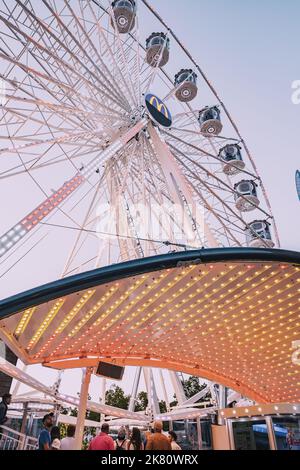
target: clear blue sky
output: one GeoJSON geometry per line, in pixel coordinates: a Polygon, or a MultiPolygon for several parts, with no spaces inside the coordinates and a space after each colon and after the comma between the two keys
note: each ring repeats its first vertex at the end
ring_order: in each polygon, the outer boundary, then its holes
{"type": "MultiPolygon", "coordinates": [[[[152,4],[179,36],[207,74],[231,112],[249,146],[266,186],[277,221],[283,248],[300,250],[300,205],[296,195],[294,180],[295,169],[300,168],[299,148],[300,134],[300,105],[293,105],[291,99],[292,92],[291,85],[294,80],[300,80],[300,31],[299,27],[300,7],[300,0],[215,0],[210,2],[201,0],[152,0],[152,4]]],[[[79,387],[79,372],[66,373],[63,383],[63,390],[70,393],[79,387]]],[[[55,377],[49,370],[42,371],[39,367],[35,369],[35,375],[46,383],[50,376],[55,377]]],[[[91,390],[92,398],[98,398],[100,390],[99,381],[93,379],[91,390]]],[[[125,388],[129,391],[128,371],[124,382],[125,388]]],[[[144,26],[148,31],[152,26],[148,24],[144,26]]]]}

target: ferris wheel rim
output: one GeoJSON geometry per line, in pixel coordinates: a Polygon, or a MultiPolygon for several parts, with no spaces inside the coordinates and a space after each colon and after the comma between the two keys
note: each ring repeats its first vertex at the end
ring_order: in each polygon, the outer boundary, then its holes
{"type": "MultiPolygon", "coordinates": [[[[152,14],[158,19],[167,33],[165,38],[168,38],[168,35],[172,36],[184,53],[198,70],[212,92],[220,106],[225,110],[230,122],[239,138],[236,141],[242,144],[245,149],[254,170],[254,174],[260,183],[264,198],[268,208],[271,208],[263,183],[257,171],[256,167],[244,140],[240,134],[236,125],[221,99],[200,67],[173,31],[151,6],[147,0],[142,0],[142,2],[150,12],[152,14]]],[[[276,223],[271,210],[268,213],[264,211],[255,204],[251,204],[254,206],[267,216],[267,221],[272,220],[279,246],[278,230],[277,232],[276,223]]],[[[216,216],[217,212],[209,209],[214,207],[209,205],[206,206],[217,219],[220,224],[219,231],[226,228],[221,221],[222,215],[216,216]]],[[[111,17],[110,6],[104,9],[100,2],[96,0],[92,0],[92,3],[100,7],[109,18],[111,17]]],[[[190,102],[183,105],[185,109],[189,109],[195,120],[198,119],[196,115],[197,111],[191,107],[190,102]]],[[[164,75],[173,87],[173,80],[164,68],[159,68],[159,72],[164,75]]],[[[145,49],[139,39],[130,32],[128,35],[132,38],[139,48],[145,49]]],[[[244,227],[251,230],[251,227],[241,218],[244,227]]],[[[237,240],[234,236],[232,231],[230,232],[231,242],[237,240]]],[[[230,210],[229,207],[224,205],[224,217],[226,217],[227,209],[230,210]]],[[[240,234],[242,233],[240,227],[236,226],[236,231],[240,230],[240,234]]],[[[231,141],[235,139],[232,138],[224,138],[231,141]]],[[[210,193],[214,197],[215,192],[210,193]]],[[[233,188],[230,193],[234,194],[233,188]]],[[[170,91],[174,94],[174,89],[170,91]]],[[[118,38],[120,35],[118,32],[117,34],[118,38]]],[[[17,4],[21,3],[17,0],[17,4]]],[[[220,136],[220,140],[224,137],[220,136]]],[[[221,158],[217,161],[221,162],[221,158]]],[[[182,133],[185,130],[181,129],[182,133]]],[[[228,236],[229,232],[225,234],[228,236]]],[[[180,164],[183,163],[179,160],[180,164]]],[[[185,115],[188,113],[182,113],[185,115]]],[[[240,241],[238,244],[242,244],[240,241]]],[[[266,243],[264,246],[268,246],[266,243]]]]}

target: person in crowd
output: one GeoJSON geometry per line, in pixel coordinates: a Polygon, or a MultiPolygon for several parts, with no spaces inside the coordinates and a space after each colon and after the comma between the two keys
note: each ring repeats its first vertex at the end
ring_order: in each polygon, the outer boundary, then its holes
{"type": "Polygon", "coordinates": [[[144,444],[144,448],[146,449],[148,439],[154,432],[154,430],[155,429],[152,428],[148,429],[146,432],[145,430],[144,437],[145,437],[144,444]]]}
{"type": "Polygon", "coordinates": [[[53,426],[50,433],[51,437],[51,450],[60,450],[61,448],[61,441],[60,430],[58,426],[53,426]]]}
{"type": "Polygon", "coordinates": [[[118,433],[117,439],[115,443],[115,450],[120,451],[122,451],[127,450],[128,442],[128,441],[126,438],[126,432],[124,428],[120,428],[119,432],[118,433]]]}
{"type": "Polygon", "coordinates": [[[171,444],[171,449],[175,451],[180,450],[182,450],[180,446],[177,443],[177,434],[173,431],[169,431],[169,437],[171,444]]]}
{"type": "Polygon", "coordinates": [[[74,425],[69,425],[67,429],[67,436],[61,440],[61,445],[60,449],[63,450],[75,450],[75,433],[76,429],[74,425]]]}
{"type": "Polygon", "coordinates": [[[4,424],[7,420],[7,416],[8,406],[10,405],[11,401],[11,394],[4,394],[0,403],[0,425],[4,425],[4,424]]]}
{"type": "Polygon", "coordinates": [[[50,450],[51,448],[51,437],[50,432],[53,425],[53,413],[49,413],[51,414],[46,414],[43,418],[42,422],[43,424],[43,428],[40,433],[39,435],[38,442],[38,446],[39,450],[50,450]]]}
{"type": "Polygon", "coordinates": [[[169,451],[171,450],[171,444],[169,438],[162,433],[163,425],[161,421],[155,421],[153,426],[154,430],[154,434],[150,435],[148,439],[147,440],[146,450],[150,450],[169,451]]]}
{"type": "Polygon", "coordinates": [[[129,442],[128,443],[128,450],[130,450],[139,451],[144,450],[144,445],[143,445],[141,433],[139,429],[133,426],[129,442]]]}
{"type": "Polygon", "coordinates": [[[2,436],[3,431],[1,427],[1,425],[4,425],[7,420],[7,416],[8,406],[11,402],[11,395],[9,394],[4,394],[0,403],[0,441],[2,436]]]}
{"type": "Polygon", "coordinates": [[[144,449],[145,449],[147,441],[146,433],[145,432],[141,432],[142,444],[143,442],[144,449]]]}
{"type": "Polygon", "coordinates": [[[115,445],[113,440],[111,436],[109,436],[109,427],[108,423],[103,423],[101,427],[101,431],[99,435],[92,439],[92,440],[89,446],[89,450],[95,451],[100,450],[107,451],[111,451],[115,450],[115,445]]]}
{"type": "Polygon", "coordinates": [[[286,435],[286,441],[288,449],[291,450],[293,449],[294,439],[294,434],[291,429],[288,429],[288,431],[286,435]]]}

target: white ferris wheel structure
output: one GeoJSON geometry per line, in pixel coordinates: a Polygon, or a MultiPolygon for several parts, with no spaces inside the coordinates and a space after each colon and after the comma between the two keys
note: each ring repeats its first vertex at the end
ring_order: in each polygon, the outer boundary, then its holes
{"type": "MultiPolygon", "coordinates": [[[[55,243],[64,243],[63,233],[72,234],[72,246],[66,246],[66,256],[61,271],[63,277],[119,262],[175,251],[221,247],[280,247],[278,234],[267,193],[253,157],[232,116],[202,69],[165,20],[160,17],[147,0],[53,0],[0,0],[1,115],[0,150],[0,183],[19,196],[5,201],[10,213],[15,215],[15,223],[0,233],[0,276],[4,276],[33,255],[38,245],[55,254],[55,243]],[[20,214],[20,197],[28,209],[20,214]],[[171,122],[160,122],[162,116],[171,122]]],[[[38,272],[39,262],[31,262],[31,270],[38,272]]],[[[173,376],[174,388],[180,396],[179,384],[173,376]]],[[[138,388],[140,370],[133,386],[138,388]]]]}

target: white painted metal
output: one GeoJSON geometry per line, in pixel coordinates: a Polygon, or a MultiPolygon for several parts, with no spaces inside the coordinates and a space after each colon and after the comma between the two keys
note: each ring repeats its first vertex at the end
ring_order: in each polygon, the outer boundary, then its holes
{"type": "MultiPolygon", "coordinates": [[[[54,398],[59,402],[71,405],[77,407],[79,406],[79,399],[62,393],[54,393],[52,388],[46,386],[28,374],[22,371],[4,359],[0,358],[0,370],[11,377],[32,388],[41,392],[47,396],[54,398]]],[[[121,410],[117,408],[89,401],[87,404],[87,409],[110,416],[120,417],[130,419],[135,419],[139,420],[143,419],[147,422],[147,418],[141,416],[141,415],[124,410],[121,410]]]]}
{"type": "Polygon", "coordinates": [[[137,395],[138,391],[142,369],[143,368],[139,367],[136,369],[132,392],[130,398],[130,400],[128,409],[129,411],[134,412],[135,408],[137,395]]]}
{"type": "Polygon", "coordinates": [[[164,401],[165,401],[168,413],[170,410],[170,403],[166,387],[166,385],[162,370],[160,369],[159,368],[159,373],[161,385],[163,392],[164,401]]]}
{"type": "Polygon", "coordinates": [[[206,416],[209,414],[213,414],[217,411],[217,407],[212,407],[208,409],[199,409],[195,408],[195,409],[180,410],[175,410],[168,413],[159,414],[155,416],[155,419],[165,421],[173,421],[191,419],[196,419],[197,417],[206,416]]]}
{"type": "Polygon", "coordinates": [[[175,391],[176,396],[177,400],[179,406],[182,406],[183,403],[186,402],[186,397],[183,388],[182,384],[176,372],[172,371],[169,371],[170,378],[173,386],[173,388],[175,391]]]}
{"type": "Polygon", "coordinates": [[[152,369],[144,367],[143,369],[145,382],[147,391],[148,399],[148,408],[147,412],[149,416],[151,422],[157,414],[158,415],[160,411],[159,409],[159,405],[158,398],[154,381],[152,369]]]}
{"type": "Polygon", "coordinates": [[[82,446],[84,429],[85,419],[87,409],[88,395],[91,376],[92,372],[92,368],[82,369],[82,381],[80,395],[80,399],[79,403],[77,419],[76,423],[75,442],[75,450],[81,450],[82,446]]]}
{"type": "Polygon", "coordinates": [[[26,434],[18,432],[11,428],[6,426],[2,425],[0,431],[0,450],[33,450],[37,449],[37,445],[38,443],[37,439],[26,435],[26,434]]]}
{"type": "Polygon", "coordinates": [[[192,397],[181,404],[182,407],[195,404],[198,400],[202,399],[210,390],[210,385],[207,385],[204,389],[197,393],[192,397]]]}

